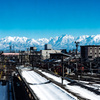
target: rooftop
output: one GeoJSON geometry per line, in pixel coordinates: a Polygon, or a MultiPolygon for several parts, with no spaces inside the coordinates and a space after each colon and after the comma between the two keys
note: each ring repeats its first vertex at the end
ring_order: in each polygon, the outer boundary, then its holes
{"type": "Polygon", "coordinates": [[[79,46],[82,47],[100,47],[100,45],[85,45],[83,46],[79,46]]]}
{"type": "Polygon", "coordinates": [[[20,54],[18,53],[2,53],[2,55],[9,56],[18,56],[20,54]]]}

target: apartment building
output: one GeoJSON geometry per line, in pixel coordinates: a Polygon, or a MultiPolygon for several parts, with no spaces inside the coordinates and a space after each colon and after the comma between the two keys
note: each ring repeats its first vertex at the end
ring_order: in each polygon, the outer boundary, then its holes
{"type": "Polygon", "coordinates": [[[85,46],[81,46],[81,56],[82,60],[88,60],[86,59],[91,60],[92,60],[98,57],[100,57],[100,45],[87,45],[85,46]]]}

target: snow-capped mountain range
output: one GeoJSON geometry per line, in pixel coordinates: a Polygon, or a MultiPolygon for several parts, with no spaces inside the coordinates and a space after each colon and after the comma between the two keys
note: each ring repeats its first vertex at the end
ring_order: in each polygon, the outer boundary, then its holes
{"type": "Polygon", "coordinates": [[[0,50],[9,50],[9,48],[11,45],[13,49],[14,47],[14,50],[26,50],[26,48],[28,48],[32,46],[36,46],[38,50],[43,49],[44,49],[44,45],[48,43],[49,44],[51,44],[53,49],[66,49],[68,50],[75,49],[75,43],[73,42],[77,41],[81,43],[78,45],[100,45],[100,35],[94,35],[88,36],[90,35],[85,35],[77,37],[76,37],[69,35],[65,34],[67,35],[63,35],[58,37],[59,36],[55,37],[51,37],[50,39],[45,38],[34,40],[36,39],[30,39],[26,37],[11,37],[11,36],[3,38],[0,39],[0,50]]]}

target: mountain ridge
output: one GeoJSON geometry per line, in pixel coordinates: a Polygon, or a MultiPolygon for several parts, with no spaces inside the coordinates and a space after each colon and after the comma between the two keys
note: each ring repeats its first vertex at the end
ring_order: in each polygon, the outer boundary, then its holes
{"type": "Polygon", "coordinates": [[[100,34],[94,35],[84,35],[76,37],[73,37],[75,36],[65,34],[65,35],[53,37],[48,38],[50,39],[45,38],[37,39],[37,40],[33,38],[32,39],[25,37],[17,37],[19,36],[13,37],[9,36],[4,38],[1,38],[0,41],[0,50],[9,50],[9,47],[12,45],[15,51],[16,50],[25,50],[30,47],[32,46],[36,46],[38,50],[42,50],[44,49],[44,45],[47,44],[47,43],[52,45],[53,49],[66,49],[68,50],[75,49],[75,43],[73,42],[77,41],[81,43],[78,45],[100,45],[100,34]]]}

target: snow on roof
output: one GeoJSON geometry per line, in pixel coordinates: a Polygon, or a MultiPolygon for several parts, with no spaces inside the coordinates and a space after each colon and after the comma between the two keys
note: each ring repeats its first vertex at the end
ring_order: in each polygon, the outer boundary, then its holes
{"type": "Polygon", "coordinates": [[[4,53],[1,55],[10,56],[18,56],[20,54],[18,53],[4,53]]]}
{"type": "MultiPolygon", "coordinates": [[[[66,88],[75,93],[84,98],[86,98],[86,100],[88,99],[89,100],[100,100],[100,95],[98,95],[86,89],[79,86],[69,85],[67,84],[70,83],[66,80],[65,79],[63,83],[64,83],[65,86],[66,84],[66,88]]],[[[45,75],[60,83],[62,82],[61,79],[61,77],[58,77],[54,75],[44,72],[40,70],[39,71],[41,72],[45,75]]]]}
{"type": "Polygon", "coordinates": [[[40,100],[77,100],[77,98],[73,96],[66,91],[61,88],[53,83],[51,82],[47,82],[49,81],[45,78],[36,73],[37,72],[31,71],[24,71],[23,69],[22,74],[22,75],[29,84],[29,85],[34,92],[40,100]]]}

